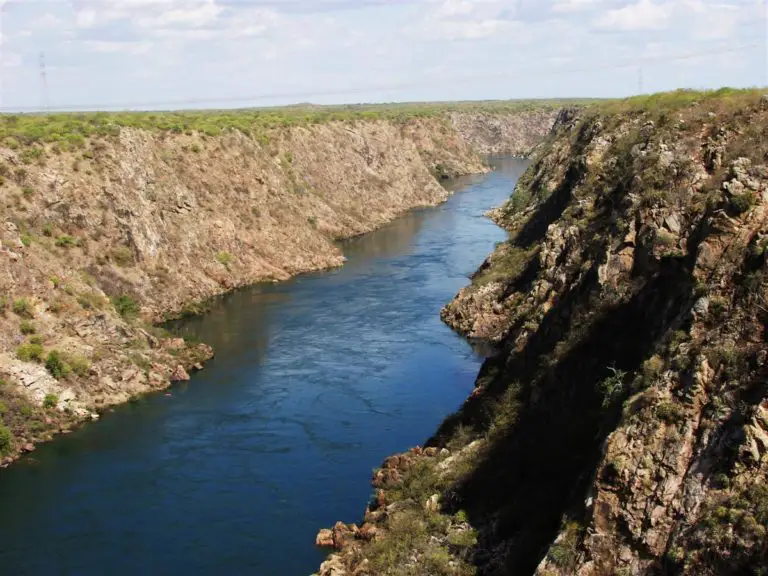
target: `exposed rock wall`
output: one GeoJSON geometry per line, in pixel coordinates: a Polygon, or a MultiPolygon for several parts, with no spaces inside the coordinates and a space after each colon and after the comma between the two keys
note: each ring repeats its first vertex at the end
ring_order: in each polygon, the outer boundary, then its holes
{"type": "Polygon", "coordinates": [[[485,155],[511,155],[521,157],[527,157],[533,149],[550,130],[560,110],[554,107],[550,109],[544,108],[514,115],[484,114],[455,112],[451,114],[451,122],[454,128],[473,149],[485,155]]]}
{"type": "Polygon", "coordinates": [[[373,476],[378,495],[364,518],[376,528],[373,546],[360,537],[342,546],[331,562],[354,574],[533,574],[545,575],[760,574],[768,564],[768,346],[765,334],[768,317],[768,164],[764,132],[768,123],[768,102],[755,93],[688,98],[678,94],[560,117],[553,139],[544,145],[507,204],[492,214],[510,233],[510,241],[500,246],[442,314],[462,334],[495,342],[499,352],[483,365],[473,394],[428,443],[433,452],[420,449],[387,461],[373,476]]]}
{"type": "Polygon", "coordinates": [[[5,442],[0,428],[0,457],[10,458],[24,448],[107,406],[187,377],[187,372],[212,354],[204,345],[190,347],[149,327],[160,319],[200,310],[200,304],[214,296],[253,282],[285,279],[297,273],[341,265],[344,257],[333,241],[373,230],[411,208],[439,204],[448,194],[435,178],[487,170],[479,155],[445,116],[401,121],[372,120],[300,125],[274,130],[254,140],[235,130],[213,137],[199,133],[175,134],[124,128],[113,136],[90,139],[84,147],[63,152],[52,144],[0,148],[0,207],[0,416],[11,437],[5,442]]]}

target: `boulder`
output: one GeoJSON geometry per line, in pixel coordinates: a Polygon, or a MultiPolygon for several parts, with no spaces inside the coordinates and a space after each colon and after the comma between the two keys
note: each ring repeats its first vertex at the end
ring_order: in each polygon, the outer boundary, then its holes
{"type": "Polygon", "coordinates": [[[190,380],[190,377],[182,365],[178,365],[172,372],[170,376],[171,382],[188,381],[190,380]]]}
{"type": "Polygon", "coordinates": [[[321,529],[316,537],[316,546],[324,548],[334,548],[334,534],[332,530],[328,529],[321,529]]]}

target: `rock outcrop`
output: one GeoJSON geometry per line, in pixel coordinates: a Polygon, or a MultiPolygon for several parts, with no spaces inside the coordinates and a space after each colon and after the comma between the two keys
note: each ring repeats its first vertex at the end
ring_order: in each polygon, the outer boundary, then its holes
{"type": "Polygon", "coordinates": [[[406,458],[407,469],[385,465],[373,475],[385,511],[378,516],[380,541],[337,553],[331,560],[351,574],[524,574],[553,575],[761,574],[768,565],[768,340],[765,335],[768,318],[768,152],[763,135],[768,123],[768,105],[758,92],[711,94],[676,93],[594,107],[577,114],[560,114],[552,139],[542,147],[507,204],[491,214],[510,234],[510,241],[500,245],[441,316],[462,334],[495,343],[497,353],[483,365],[473,393],[458,413],[448,418],[420,454],[445,448],[460,455],[473,446],[470,457],[434,462],[423,456],[406,458]],[[465,522],[471,536],[456,546],[455,528],[465,522]]]}

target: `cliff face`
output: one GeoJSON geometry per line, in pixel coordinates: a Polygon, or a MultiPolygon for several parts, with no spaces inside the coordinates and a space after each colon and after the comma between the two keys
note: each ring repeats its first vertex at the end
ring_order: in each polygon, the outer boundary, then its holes
{"type": "Polygon", "coordinates": [[[464,335],[496,342],[498,353],[484,364],[472,395],[458,413],[447,419],[427,446],[390,459],[373,475],[377,495],[360,530],[337,526],[331,535],[343,544],[324,567],[359,574],[535,574],[543,575],[761,574],[768,563],[768,387],[766,377],[767,342],[768,150],[764,137],[768,119],[768,102],[757,93],[682,94],[637,100],[561,115],[550,143],[544,145],[507,204],[492,214],[510,233],[510,241],[499,246],[456,299],[444,308],[442,318],[464,335]]]}
{"type": "MultiPolygon", "coordinates": [[[[333,241],[372,230],[411,208],[441,203],[448,195],[435,178],[486,171],[480,157],[445,115],[396,122],[376,119],[304,124],[268,129],[251,138],[234,129],[212,137],[192,129],[180,133],[124,127],[102,137],[92,137],[77,147],[6,140],[0,151],[0,199],[3,216],[0,229],[0,456],[6,462],[23,450],[103,408],[184,378],[213,352],[204,345],[190,346],[150,326],[161,319],[201,310],[201,303],[214,296],[253,282],[285,279],[297,273],[341,265],[344,257],[333,241]]],[[[550,126],[540,125],[542,137],[550,126]]]]}
{"type": "Polygon", "coordinates": [[[535,146],[541,142],[542,128],[547,129],[552,126],[559,112],[556,108],[543,108],[512,116],[508,115],[454,112],[450,116],[452,125],[458,131],[474,150],[486,155],[509,155],[521,157],[527,157],[535,146]]]}

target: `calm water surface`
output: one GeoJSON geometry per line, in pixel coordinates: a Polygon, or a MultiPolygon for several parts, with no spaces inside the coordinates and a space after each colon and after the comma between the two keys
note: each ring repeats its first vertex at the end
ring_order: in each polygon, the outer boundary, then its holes
{"type": "Polygon", "coordinates": [[[505,200],[526,164],[516,160],[498,160],[496,173],[452,183],[459,192],[441,207],[412,212],[386,228],[343,244],[349,262],[340,270],[303,276],[279,285],[258,286],[229,295],[207,315],[183,323],[178,329],[213,345],[218,356],[189,382],[173,389],[171,396],[157,395],[119,408],[102,420],[43,447],[10,469],[0,470],[0,574],[5,575],[307,575],[315,570],[325,555],[313,547],[315,532],[339,519],[358,522],[370,493],[370,473],[386,456],[424,441],[446,415],[456,409],[471,390],[481,359],[439,320],[439,310],[467,281],[467,277],[506,234],[483,217],[483,212],[505,200]]]}

